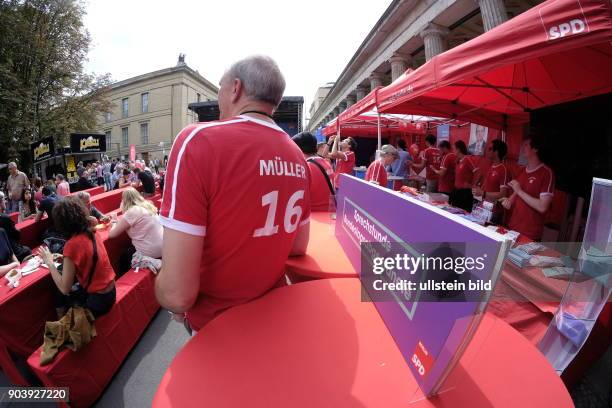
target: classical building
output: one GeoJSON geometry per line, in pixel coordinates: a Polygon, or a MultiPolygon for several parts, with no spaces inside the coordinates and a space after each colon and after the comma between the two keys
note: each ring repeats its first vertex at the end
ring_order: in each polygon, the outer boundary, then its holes
{"type": "Polygon", "coordinates": [[[330,82],[320,87],[316,91],[309,109],[309,113],[308,120],[316,113],[320,106],[327,96],[334,84],[333,82],[330,82]]]}
{"type": "Polygon", "coordinates": [[[218,88],[197,72],[185,64],[182,54],[176,66],[152,72],[114,83],[108,91],[108,97],[112,102],[112,109],[110,113],[100,116],[98,122],[98,130],[106,135],[107,153],[110,157],[129,156],[130,145],[135,145],[138,158],[150,159],[155,157],[160,158],[169,153],[174,138],[186,125],[197,121],[197,115],[187,107],[190,103],[217,100],[218,88]]]}
{"type": "Polygon", "coordinates": [[[390,5],[369,33],[333,85],[325,98],[310,116],[308,127],[311,131],[327,123],[348,107],[360,100],[377,86],[387,85],[397,78],[409,68],[416,68],[436,55],[471,39],[542,2],[538,0],[393,0],[390,5]]]}

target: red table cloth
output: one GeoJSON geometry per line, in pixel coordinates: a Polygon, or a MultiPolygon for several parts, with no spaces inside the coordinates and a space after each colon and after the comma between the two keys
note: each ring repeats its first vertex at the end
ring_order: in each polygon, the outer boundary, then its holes
{"type": "Polygon", "coordinates": [[[206,325],[177,355],[160,382],[152,407],[267,407],[451,407],[572,407],[573,403],[563,384],[546,359],[522,336],[501,320],[487,313],[467,350],[449,376],[440,395],[431,399],[424,398],[409,368],[373,304],[361,301],[359,280],[352,278],[314,280],[274,290],[260,299],[228,310],[206,325]]]}

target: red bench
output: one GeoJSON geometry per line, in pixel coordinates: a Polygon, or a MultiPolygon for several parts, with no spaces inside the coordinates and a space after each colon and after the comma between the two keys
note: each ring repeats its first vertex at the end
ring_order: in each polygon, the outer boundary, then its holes
{"type": "Polygon", "coordinates": [[[110,312],[96,320],[95,324],[97,335],[92,342],[75,352],[66,349],[61,351],[49,365],[40,366],[41,346],[27,359],[28,365],[46,387],[70,387],[70,407],[89,407],[98,399],[146,328],[148,324],[159,308],[154,291],[154,277],[148,270],[142,269],[137,273],[132,269],[116,281],[117,300],[110,312]]]}
{"type": "MultiPolygon", "coordinates": [[[[105,186],[98,186],[96,187],[91,188],[81,191],[87,192],[89,193],[91,197],[93,197],[100,194],[105,192],[104,187],[105,186]]],[[[69,194],[71,196],[76,194],[79,192],[73,192],[69,194]]]]}
{"type": "Polygon", "coordinates": [[[33,219],[26,220],[20,223],[16,224],[16,228],[20,233],[20,243],[29,247],[33,249],[41,244],[41,240],[40,238],[44,231],[48,229],[51,225],[50,219],[45,215],[44,218],[37,222],[33,219]]]}
{"type": "Polygon", "coordinates": [[[19,222],[18,221],[19,216],[19,212],[15,212],[8,214],[9,218],[15,223],[19,222]]]}

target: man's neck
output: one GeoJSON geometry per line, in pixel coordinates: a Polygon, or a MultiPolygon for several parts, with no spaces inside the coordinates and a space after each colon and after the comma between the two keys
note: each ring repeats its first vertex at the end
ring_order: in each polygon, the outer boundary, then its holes
{"type": "Polygon", "coordinates": [[[497,165],[501,163],[502,161],[498,158],[496,158],[492,160],[492,165],[497,165]]]}
{"type": "Polygon", "coordinates": [[[528,160],[527,165],[527,170],[532,170],[536,168],[542,164],[542,162],[536,157],[532,158],[534,159],[528,160]]]}
{"type": "Polygon", "coordinates": [[[256,118],[265,121],[272,123],[275,123],[271,117],[273,113],[273,108],[268,104],[256,102],[248,102],[237,106],[234,110],[234,115],[232,116],[244,115],[256,118]]]}

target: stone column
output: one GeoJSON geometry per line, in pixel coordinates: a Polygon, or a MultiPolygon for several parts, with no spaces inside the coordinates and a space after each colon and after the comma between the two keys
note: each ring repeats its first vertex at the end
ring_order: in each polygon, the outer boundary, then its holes
{"type": "Polygon", "coordinates": [[[446,37],[450,31],[445,27],[443,27],[434,23],[430,23],[420,34],[424,42],[426,60],[428,61],[435,56],[447,50],[448,47],[446,37]]]}
{"type": "Polygon", "coordinates": [[[505,5],[503,0],[476,0],[480,8],[485,32],[499,25],[508,20],[508,16],[505,5]]]}
{"type": "Polygon", "coordinates": [[[368,91],[369,90],[365,87],[360,85],[356,89],[356,101],[360,101],[362,99],[367,95],[368,91]]]}
{"type": "Polygon", "coordinates": [[[402,75],[407,69],[411,61],[411,56],[402,54],[394,54],[389,60],[391,67],[391,78],[392,82],[402,75]]]}
{"type": "Polygon", "coordinates": [[[337,117],[342,111],[340,107],[341,106],[336,106],[338,107],[334,108],[333,113],[334,113],[334,117],[337,117]]]}
{"type": "Polygon", "coordinates": [[[348,95],[345,99],[346,108],[348,109],[351,106],[356,103],[355,97],[352,95],[348,95]]]}
{"type": "Polygon", "coordinates": [[[370,91],[374,90],[375,88],[383,85],[382,81],[383,79],[383,75],[379,73],[375,72],[374,72],[369,76],[370,82],[370,91]]]}
{"type": "Polygon", "coordinates": [[[339,111],[339,115],[340,113],[345,111],[347,107],[347,103],[345,101],[341,101],[338,106],[339,111]]]}

